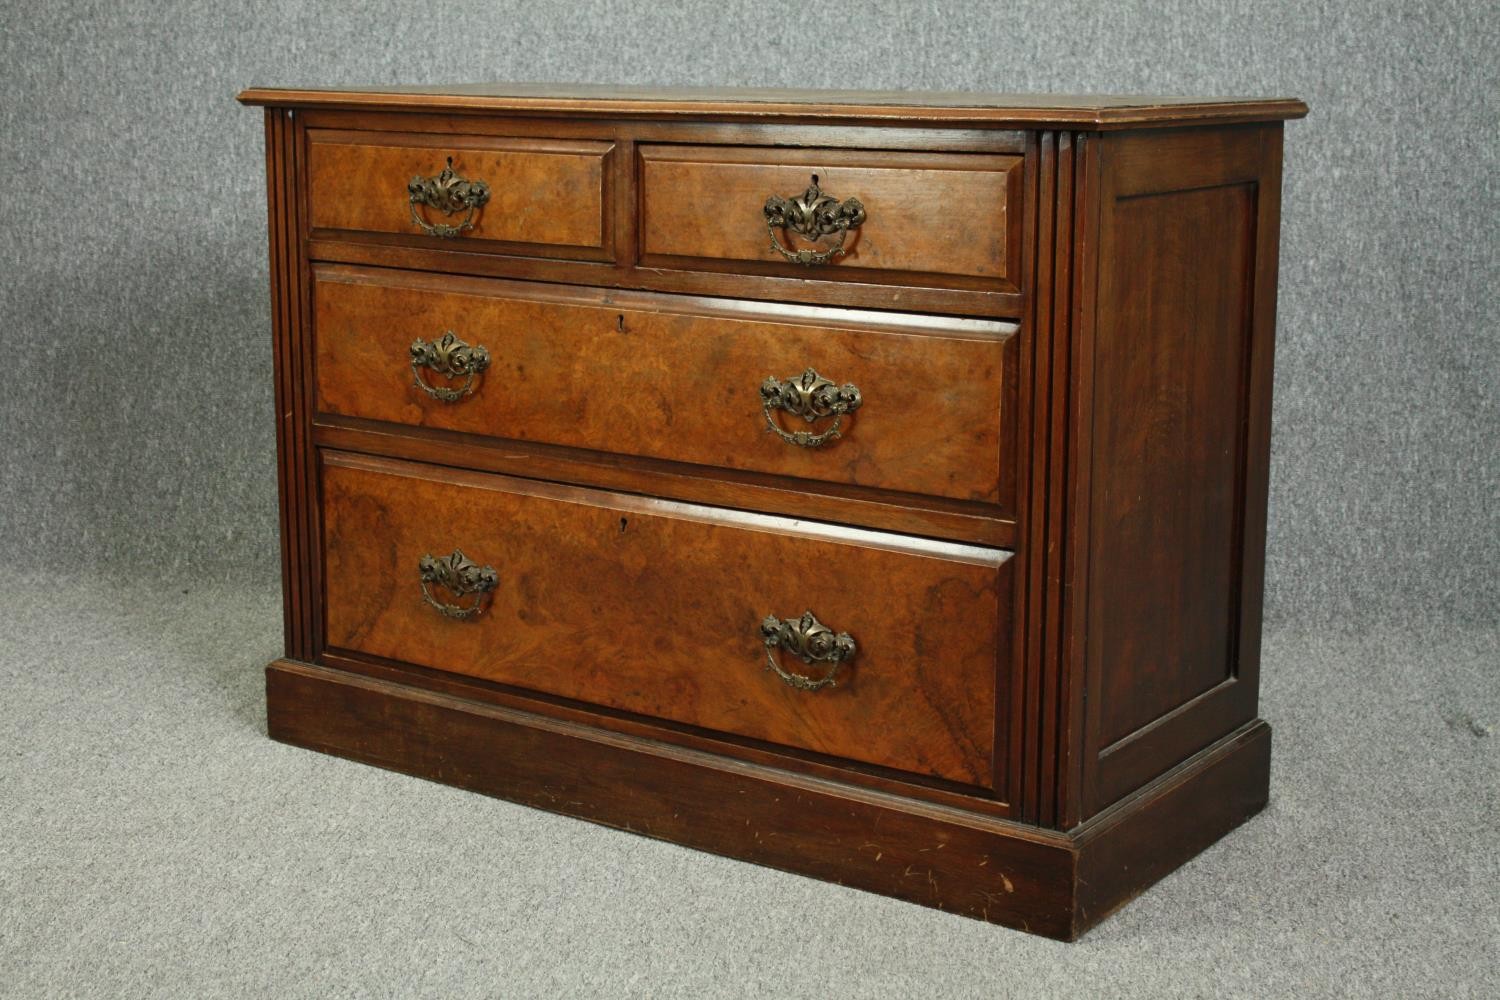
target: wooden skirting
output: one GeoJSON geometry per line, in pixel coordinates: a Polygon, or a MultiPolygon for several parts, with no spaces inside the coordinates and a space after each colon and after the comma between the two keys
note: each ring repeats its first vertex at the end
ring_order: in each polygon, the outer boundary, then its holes
{"type": "Polygon", "coordinates": [[[664,840],[842,884],[1069,941],[1257,812],[1267,800],[1271,730],[1262,720],[1249,723],[1071,832],[1048,831],[966,811],[830,781],[415,687],[292,660],[276,660],[267,668],[268,730],[279,740],[664,840]]]}

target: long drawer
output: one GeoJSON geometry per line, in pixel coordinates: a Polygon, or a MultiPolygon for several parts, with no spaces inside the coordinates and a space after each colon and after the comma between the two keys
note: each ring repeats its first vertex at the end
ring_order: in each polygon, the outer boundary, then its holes
{"type": "Polygon", "coordinates": [[[1011,561],[1005,552],[330,451],[322,464],[327,642],[331,647],[397,660],[683,724],[980,787],[994,788],[996,693],[1008,670],[1011,561]]]}
{"type": "Polygon", "coordinates": [[[319,266],[314,273],[317,405],[320,412],[623,454],[1007,506],[1013,497],[1014,325],[1003,322],[799,307],[338,266],[319,266]]]}

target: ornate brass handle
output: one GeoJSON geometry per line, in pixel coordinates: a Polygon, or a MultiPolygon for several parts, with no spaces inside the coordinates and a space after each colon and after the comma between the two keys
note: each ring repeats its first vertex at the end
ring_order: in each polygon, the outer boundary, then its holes
{"type": "Polygon", "coordinates": [[[453,158],[448,156],[445,168],[435,177],[414,176],[408,184],[409,204],[412,221],[428,235],[445,238],[456,238],[472,228],[476,212],[488,202],[491,193],[484,181],[460,178],[452,169],[453,158]],[[442,223],[431,224],[419,214],[418,206],[426,206],[450,216],[465,211],[464,219],[456,226],[442,223]]]}
{"type": "Polygon", "coordinates": [[[840,427],[842,417],[862,407],[862,396],[858,388],[852,384],[838,385],[809,368],[799,377],[780,380],[769,376],[760,387],[767,427],[788,443],[804,447],[815,448],[841,436],[840,427]],[[807,430],[791,432],[784,430],[773,415],[777,409],[802,418],[809,423],[832,416],[833,424],[818,434],[807,430]]]}
{"type": "Polygon", "coordinates": [[[481,610],[484,594],[493,591],[498,583],[498,575],[492,567],[476,565],[456,548],[450,556],[436,557],[428,553],[420,559],[419,568],[422,595],[426,602],[446,616],[457,619],[466,619],[476,616],[481,610]],[[476,595],[470,604],[460,604],[441,601],[433,595],[431,587],[434,583],[460,598],[476,595]]]}
{"type": "Polygon", "coordinates": [[[866,218],[865,208],[857,198],[850,198],[841,203],[835,198],[822,192],[818,183],[818,175],[812,174],[810,185],[800,197],[783,198],[773,195],[767,199],[764,209],[772,249],[791,262],[806,265],[823,264],[843,255],[849,230],[858,228],[866,218]],[[814,251],[810,249],[792,250],[782,244],[777,235],[778,229],[788,229],[812,241],[838,233],[838,242],[825,251],[814,251]]]}
{"type": "Polygon", "coordinates": [[[450,403],[459,401],[472,392],[475,377],[489,368],[491,359],[487,350],[481,345],[470,346],[461,340],[450,330],[431,343],[417,338],[410,347],[410,361],[415,385],[433,398],[450,403]],[[448,379],[464,378],[463,384],[456,387],[431,385],[423,379],[422,368],[427,368],[448,379]]]}
{"type": "Polygon", "coordinates": [[[856,644],[848,633],[835,633],[819,621],[810,610],[797,619],[784,620],[771,616],[765,617],[760,627],[766,651],[767,667],[789,685],[800,690],[812,691],[836,685],[836,674],[840,665],[856,653],[856,644]],[[814,677],[789,672],[780,665],[776,657],[776,649],[785,650],[801,659],[805,664],[824,663],[829,664],[822,676],[814,677]]]}

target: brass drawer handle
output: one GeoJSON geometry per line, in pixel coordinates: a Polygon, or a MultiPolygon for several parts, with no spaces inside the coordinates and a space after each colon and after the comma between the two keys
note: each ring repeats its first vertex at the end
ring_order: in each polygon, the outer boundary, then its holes
{"type": "Polygon", "coordinates": [[[822,192],[818,183],[818,175],[812,174],[810,185],[802,195],[785,198],[773,195],[767,199],[764,209],[772,249],[788,261],[805,265],[823,264],[843,255],[849,230],[858,228],[866,218],[865,208],[857,198],[850,198],[841,203],[835,198],[822,192]],[[776,231],[788,229],[812,241],[838,233],[838,242],[824,252],[809,249],[793,250],[781,244],[776,231]]]}
{"type": "Polygon", "coordinates": [[[488,202],[491,194],[486,183],[480,180],[468,180],[457,175],[452,169],[453,158],[448,156],[445,168],[435,177],[414,176],[408,184],[409,204],[412,221],[428,235],[445,238],[456,238],[472,228],[476,212],[488,202]],[[462,222],[456,226],[442,223],[431,224],[419,213],[418,206],[425,206],[451,217],[460,212],[466,212],[462,222]]]}
{"type": "Polygon", "coordinates": [[[859,389],[852,384],[838,385],[809,368],[799,377],[784,380],[768,377],[762,384],[760,390],[763,402],[763,410],[768,428],[788,443],[804,447],[815,448],[841,436],[841,419],[862,406],[862,396],[859,389]],[[833,424],[818,434],[807,430],[788,432],[781,427],[774,415],[777,410],[801,417],[809,423],[832,416],[833,424]]]}
{"type": "Polygon", "coordinates": [[[455,549],[451,555],[444,557],[435,557],[429,553],[420,558],[419,568],[422,594],[425,601],[447,617],[466,620],[479,614],[483,603],[483,595],[494,590],[498,583],[498,575],[492,567],[476,565],[459,550],[455,549]],[[458,598],[473,596],[474,600],[468,604],[450,603],[438,599],[432,592],[433,584],[442,587],[458,598]]]}
{"type": "Polygon", "coordinates": [[[487,350],[481,345],[470,346],[461,340],[450,330],[431,343],[417,338],[410,347],[410,360],[415,385],[431,397],[447,403],[458,402],[472,392],[475,377],[489,368],[491,359],[487,350]],[[448,379],[464,378],[463,383],[456,387],[430,385],[423,377],[424,367],[448,379]]]}
{"type": "Polygon", "coordinates": [[[812,691],[836,685],[836,674],[841,664],[856,653],[856,644],[848,633],[835,633],[819,621],[810,610],[797,619],[783,620],[770,615],[765,618],[760,627],[766,651],[767,667],[789,685],[800,690],[812,691]],[[776,649],[782,649],[800,658],[805,664],[824,663],[829,664],[822,676],[814,677],[789,672],[782,667],[776,657],[776,649]]]}

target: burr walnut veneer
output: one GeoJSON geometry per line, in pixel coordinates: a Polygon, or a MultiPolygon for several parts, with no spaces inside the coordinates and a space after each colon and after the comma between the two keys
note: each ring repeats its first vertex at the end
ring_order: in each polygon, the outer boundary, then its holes
{"type": "Polygon", "coordinates": [[[764,91],[681,92],[515,86],[369,91],[247,90],[240,99],[266,112],[286,654],[267,669],[272,737],[658,837],[1044,934],[1070,939],[1258,810],[1266,802],[1271,731],[1256,715],[1283,121],[1306,113],[1301,102],[764,91]]]}

